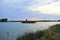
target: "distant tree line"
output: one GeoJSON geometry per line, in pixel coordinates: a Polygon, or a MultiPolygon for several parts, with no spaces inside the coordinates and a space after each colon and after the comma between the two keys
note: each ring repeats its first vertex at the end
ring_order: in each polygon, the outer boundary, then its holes
{"type": "Polygon", "coordinates": [[[0,22],[7,22],[7,19],[0,19],[0,22]]]}

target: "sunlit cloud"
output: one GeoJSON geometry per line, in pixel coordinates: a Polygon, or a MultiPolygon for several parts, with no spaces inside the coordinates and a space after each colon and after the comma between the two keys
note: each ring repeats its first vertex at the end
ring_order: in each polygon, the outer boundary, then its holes
{"type": "Polygon", "coordinates": [[[60,1],[49,0],[42,3],[45,5],[37,5],[41,3],[39,3],[35,5],[35,4],[31,6],[28,7],[29,10],[36,11],[40,13],[48,14],[59,15],[60,15],[60,1]]]}
{"type": "MultiPolygon", "coordinates": [[[[14,19],[12,18],[17,19],[22,18],[23,19],[28,18],[26,19],[31,18],[32,18],[32,20],[36,20],[40,18],[44,19],[60,19],[60,1],[58,0],[1,0],[1,4],[0,7],[1,5],[0,10],[1,10],[0,13],[0,18],[10,18],[14,19]],[[48,14],[49,14],[49,15],[48,16],[48,14]],[[50,14],[51,14],[51,15],[50,16],[50,14]],[[52,14],[53,14],[53,15],[52,16],[52,14]],[[59,16],[58,17],[58,15],[59,15],[59,16]],[[37,19],[35,19],[35,18],[36,18],[37,19]]],[[[40,20],[41,20],[42,19],[40,19],[40,20]]]]}

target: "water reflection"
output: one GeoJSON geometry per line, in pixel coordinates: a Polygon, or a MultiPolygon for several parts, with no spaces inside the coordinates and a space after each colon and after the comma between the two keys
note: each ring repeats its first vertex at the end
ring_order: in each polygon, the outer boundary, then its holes
{"type": "Polygon", "coordinates": [[[19,22],[14,23],[16,22],[12,22],[8,23],[10,22],[6,22],[4,23],[0,23],[0,40],[15,40],[16,36],[19,34],[20,35],[24,33],[25,32],[30,31],[34,31],[41,30],[49,28],[49,26],[55,25],[56,24],[60,24],[60,22],[40,22],[33,24],[23,24],[19,22]]]}

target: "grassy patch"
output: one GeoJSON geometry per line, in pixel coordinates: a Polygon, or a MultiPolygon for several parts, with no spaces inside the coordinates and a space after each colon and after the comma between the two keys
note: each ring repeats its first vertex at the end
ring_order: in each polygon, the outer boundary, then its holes
{"type": "Polygon", "coordinates": [[[60,33],[60,24],[55,24],[57,25],[50,26],[50,28],[45,30],[35,31],[37,32],[26,32],[26,33],[22,35],[17,37],[16,40],[58,40],[57,36],[56,38],[56,33],[60,33]]]}

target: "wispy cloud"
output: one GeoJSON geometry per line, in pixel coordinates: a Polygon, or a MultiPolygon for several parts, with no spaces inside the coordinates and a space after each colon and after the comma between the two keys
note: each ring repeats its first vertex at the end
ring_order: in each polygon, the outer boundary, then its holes
{"type": "Polygon", "coordinates": [[[45,0],[44,2],[40,3],[39,4],[39,0],[38,1],[37,0],[38,4],[34,4],[28,7],[29,10],[35,11],[46,14],[51,14],[56,15],[60,15],[60,1],[54,0],[45,0]],[[40,5],[41,4],[43,5],[40,5]]]}
{"type": "Polygon", "coordinates": [[[59,0],[1,0],[1,5],[0,5],[0,9],[1,11],[0,11],[0,18],[5,18],[6,17],[6,18],[43,18],[43,19],[60,19],[60,15],[59,12],[60,12],[60,6],[59,7],[60,3],[59,0]],[[54,14],[52,15],[52,14],[54,14]],[[51,14],[51,15],[50,15],[51,14]],[[58,16],[59,15],[59,16],[58,16]]]}

